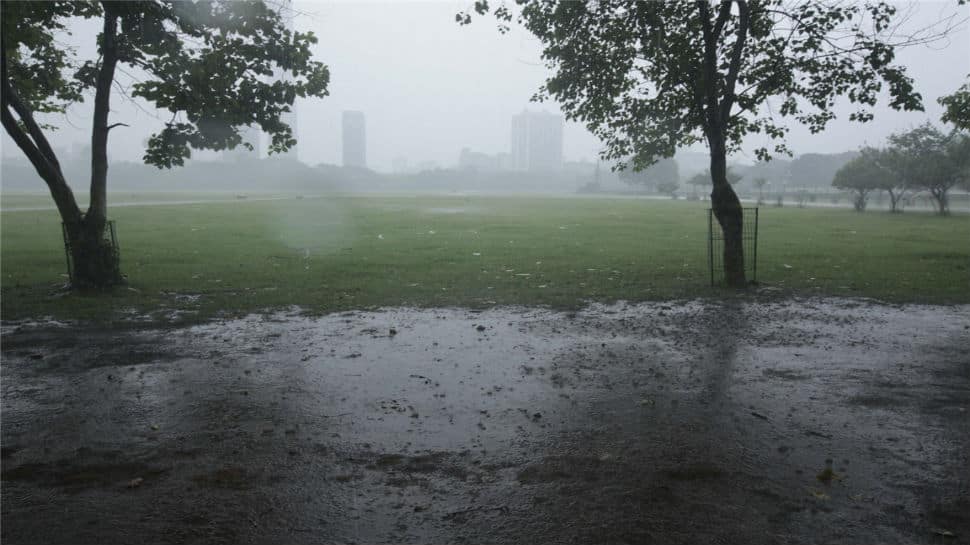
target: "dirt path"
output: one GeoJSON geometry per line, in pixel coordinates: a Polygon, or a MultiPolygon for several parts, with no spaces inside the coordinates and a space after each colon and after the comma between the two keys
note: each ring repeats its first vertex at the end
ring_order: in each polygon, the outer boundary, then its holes
{"type": "Polygon", "coordinates": [[[970,307],[885,306],[848,300],[813,300],[781,303],[693,303],[598,307],[571,314],[529,309],[465,310],[398,310],[341,314],[315,319],[278,315],[165,331],[119,331],[5,323],[2,338],[2,543],[23,543],[966,543],[970,534],[970,307]]]}

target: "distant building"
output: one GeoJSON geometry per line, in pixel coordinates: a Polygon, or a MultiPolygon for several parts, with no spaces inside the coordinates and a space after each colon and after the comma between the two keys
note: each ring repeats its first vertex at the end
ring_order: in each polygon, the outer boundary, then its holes
{"type": "Polygon", "coordinates": [[[420,161],[416,166],[416,172],[427,172],[439,170],[441,168],[439,164],[435,161],[432,160],[420,161]]]}
{"type": "Polygon", "coordinates": [[[540,113],[524,111],[520,114],[512,117],[511,128],[511,161],[513,170],[526,171],[548,171],[559,170],[562,166],[563,130],[563,120],[562,116],[544,112],[540,113]]]}
{"type": "Polygon", "coordinates": [[[397,173],[404,173],[408,171],[409,167],[407,158],[403,157],[395,157],[392,161],[392,172],[397,173]]]}
{"type": "Polygon", "coordinates": [[[344,111],[342,117],[342,139],[343,147],[342,152],[343,166],[348,167],[353,167],[366,168],[366,141],[365,118],[363,112],[357,111],[344,111]]]}
{"type": "Polygon", "coordinates": [[[484,153],[472,151],[468,148],[463,148],[460,153],[458,162],[458,166],[460,170],[481,171],[493,171],[498,169],[497,160],[495,157],[484,153]]]}

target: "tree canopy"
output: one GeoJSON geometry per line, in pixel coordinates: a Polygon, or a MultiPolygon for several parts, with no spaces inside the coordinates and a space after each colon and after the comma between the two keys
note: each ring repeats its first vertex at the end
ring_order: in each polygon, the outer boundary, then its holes
{"type": "Polygon", "coordinates": [[[970,172],[970,137],[960,132],[945,133],[928,122],[911,130],[893,134],[888,138],[890,157],[888,167],[909,187],[919,191],[927,191],[936,202],[938,212],[943,215],[949,214],[948,192],[955,186],[964,182],[970,172]]]}
{"type": "Polygon", "coordinates": [[[173,115],[149,140],[144,161],[160,167],[180,166],[193,148],[218,150],[253,144],[242,140],[241,130],[248,125],[257,126],[271,137],[270,152],[284,152],[296,143],[291,129],[280,117],[291,109],[296,97],[326,96],[330,73],[325,65],[311,58],[310,46],[317,41],[313,34],[288,30],[279,11],[262,2],[202,1],[194,2],[160,1],[127,2],[17,2],[4,5],[3,29],[8,81],[28,110],[34,113],[63,112],[68,105],[84,100],[83,91],[97,88],[98,77],[104,73],[108,61],[131,66],[141,77],[131,85],[130,93],[173,115]],[[59,45],[52,34],[64,30],[70,17],[102,17],[116,38],[109,44],[99,37],[99,59],[76,60],[72,51],[59,45]]]}
{"type": "MultiPolygon", "coordinates": [[[[934,39],[936,28],[916,37],[894,33],[896,7],[888,2],[790,2],[783,0],[701,0],[690,2],[644,2],[633,0],[603,0],[596,2],[518,1],[519,11],[503,5],[494,10],[502,28],[515,18],[543,43],[543,60],[553,72],[535,96],[557,100],[568,118],[580,121],[604,143],[603,157],[620,161],[630,158],[636,168],[643,168],[661,157],[670,157],[679,148],[704,140],[711,154],[712,207],[725,236],[724,267],[729,285],[745,285],[741,204],[726,178],[726,154],[739,148],[747,134],[764,134],[775,143],[755,150],[760,159],[789,151],[783,142],[791,119],[818,133],[835,117],[836,99],[844,96],[854,107],[849,119],[865,122],[873,118],[872,109],[883,90],[888,91],[889,105],[894,109],[921,110],[921,98],[902,66],[895,62],[895,47],[934,39]]],[[[478,0],[474,7],[479,14],[490,11],[488,0],[478,0]]],[[[458,22],[468,23],[472,16],[460,12],[458,22]]]]}
{"type": "Polygon", "coordinates": [[[869,155],[861,155],[845,163],[835,174],[831,186],[852,192],[853,198],[853,207],[860,212],[865,210],[870,192],[880,187],[882,180],[886,175],[886,171],[873,161],[869,155]]]}
{"type": "MultiPolygon", "coordinates": [[[[522,6],[517,19],[543,42],[543,58],[554,72],[535,97],[557,99],[569,117],[583,122],[606,143],[606,157],[647,165],[658,157],[670,157],[676,149],[705,139],[713,118],[724,127],[729,152],[737,149],[748,133],[761,133],[773,138],[783,138],[789,130],[785,120],[792,119],[819,133],[835,116],[835,100],[842,95],[857,108],[849,115],[852,120],[869,121],[880,91],[888,90],[891,108],[922,110],[921,100],[903,66],[895,63],[894,47],[934,39],[937,34],[902,37],[893,32],[896,7],[890,2],[791,3],[782,0],[698,2],[639,2],[632,0],[606,0],[597,2],[515,1],[522,6]],[[773,105],[770,111],[764,107],[770,99],[773,105]]],[[[503,23],[511,21],[516,12],[504,5],[494,11],[503,23]]],[[[764,147],[757,150],[759,157],[786,151],[783,140],[770,149],[764,147]]],[[[490,10],[488,1],[478,1],[474,7],[480,14],[490,10]]],[[[469,22],[470,14],[459,14],[459,21],[469,22]]]]}
{"type": "Polygon", "coordinates": [[[891,135],[886,148],[864,148],[859,156],[845,164],[835,175],[833,186],[855,192],[857,210],[864,210],[867,193],[873,190],[887,191],[891,200],[891,212],[900,211],[900,203],[907,192],[927,191],[935,201],[938,212],[944,215],[948,213],[948,193],[954,186],[965,183],[970,177],[970,137],[959,131],[945,133],[928,122],[913,129],[891,135]]]}
{"type": "Polygon", "coordinates": [[[952,94],[941,97],[937,101],[946,109],[941,120],[952,124],[958,129],[970,131],[970,81],[962,86],[952,94]]]}

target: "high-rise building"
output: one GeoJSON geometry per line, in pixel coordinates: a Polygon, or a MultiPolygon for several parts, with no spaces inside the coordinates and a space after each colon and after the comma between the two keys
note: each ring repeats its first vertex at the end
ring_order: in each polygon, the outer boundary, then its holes
{"type": "Polygon", "coordinates": [[[543,112],[539,113],[535,112],[523,111],[520,115],[513,116],[511,126],[511,147],[512,169],[523,171],[546,171],[559,170],[562,165],[563,127],[563,116],[543,112]]]}
{"type": "Polygon", "coordinates": [[[366,168],[366,139],[365,120],[364,113],[360,111],[344,111],[342,115],[342,141],[343,147],[342,152],[343,166],[348,167],[353,167],[366,168]]]}

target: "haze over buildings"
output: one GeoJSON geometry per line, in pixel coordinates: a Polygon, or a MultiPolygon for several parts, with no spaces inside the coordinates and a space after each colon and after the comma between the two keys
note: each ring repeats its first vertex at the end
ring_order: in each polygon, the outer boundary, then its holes
{"type": "Polygon", "coordinates": [[[512,117],[511,128],[511,150],[512,166],[514,170],[535,172],[559,170],[562,166],[563,154],[563,117],[545,112],[537,112],[523,111],[522,113],[512,117]]]}
{"type": "Polygon", "coordinates": [[[360,111],[344,111],[342,115],[342,165],[347,167],[367,168],[366,153],[366,130],[364,113],[360,111]]]}
{"type": "MultiPolygon", "coordinates": [[[[446,3],[396,2],[293,2],[292,23],[295,31],[313,31],[320,41],[312,47],[314,56],[331,69],[330,96],[320,100],[297,99],[298,114],[284,120],[294,126],[300,160],[308,164],[342,164],[342,111],[364,110],[369,131],[365,159],[369,169],[391,171],[395,158],[406,158],[408,170],[425,163],[454,166],[463,148],[493,156],[510,151],[509,118],[525,108],[543,108],[554,114],[560,113],[555,102],[533,105],[529,100],[550,74],[540,58],[541,44],[526,31],[515,24],[507,35],[497,33],[493,19],[483,17],[464,27],[455,24],[454,15],[473,2],[446,3]]],[[[858,124],[847,121],[853,108],[843,99],[835,110],[839,118],[822,134],[812,135],[808,129],[791,122],[788,143],[797,154],[811,152],[830,153],[856,149],[863,144],[880,145],[888,134],[914,127],[928,119],[939,123],[938,97],[956,91],[970,72],[970,33],[964,25],[945,42],[897,50],[896,60],[906,67],[922,97],[926,112],[897,112],[889,109],[883,92],[872,123],[858,124]]],[[[118,90],[112,97],[111,121],[130,125],[112,130],[109,146],[113,159],[121,161],[142,161],[144,139],[164,126],[167,116],[142,100],[125,98],[119,89],[130,88],[132,81],[120,73],[118,90]]],[[[60,130],[50,133],[52,144],[61,149],[90,142],[92,100],[69,108],[68,113],[38,116],[38,121],[58,126],[60,130]]],[[[577,122],[565,121],[562,128],[562,161],[595,160],[600,142],[577,122]]],[[[902,8],[913,12],[904,30],[923,27],[950,13],[970,14],[970,6],[950,1],[901,3],[902,8]]],[[[98,59],[94,36],[98,35],[100,20],[77,20],[61,38],[65,47],[76,47],[80,62],[98,59]]],[[[738,160],[754,161],[753,149],[771,143],[763,134],[749,137],[738,160]]],[[[4,155],[20,155],[16,146],[5,134],[2,138],[4,155]]],[[[218,153],[193,151],[193,158],[219,158],[218,153]]],[[[254,145],[266,156],[266,142],[254,145]]],[[[687,151],[705,152],[703,143],[687,151]]]]}

